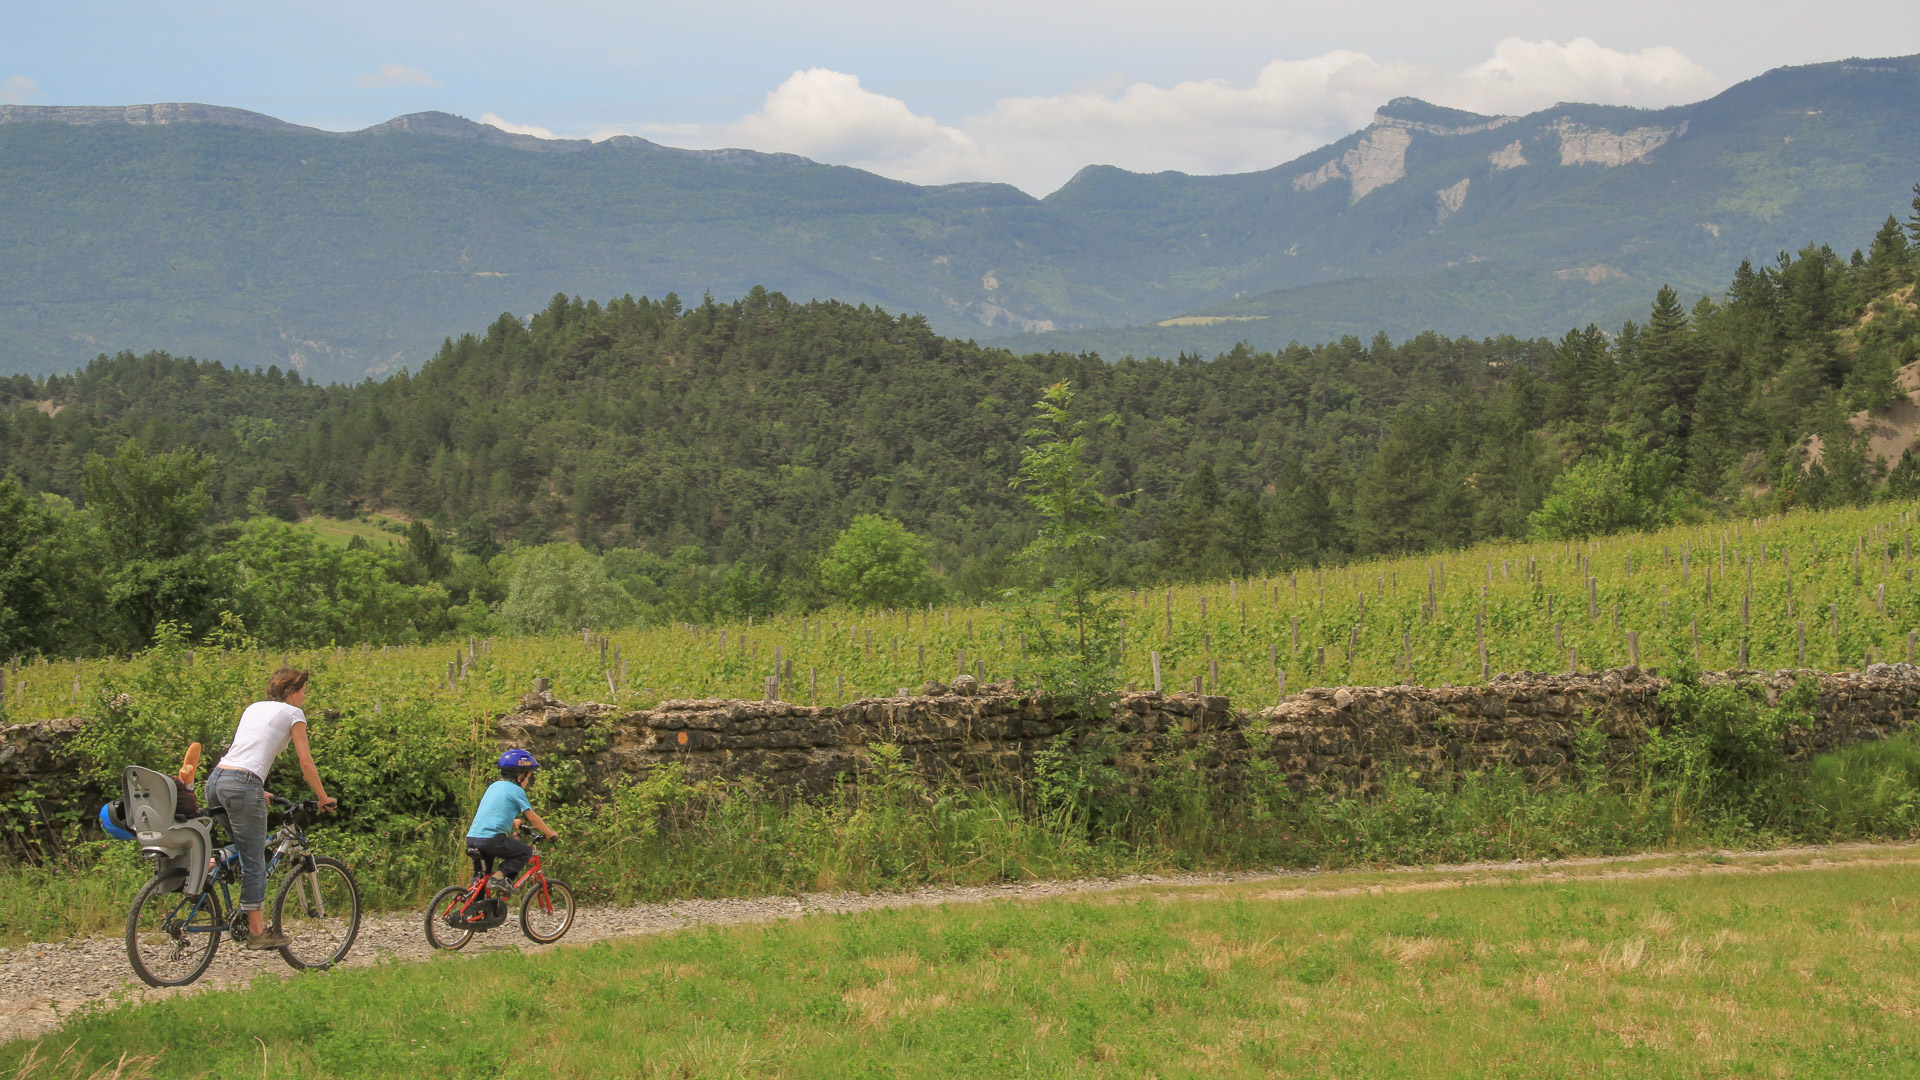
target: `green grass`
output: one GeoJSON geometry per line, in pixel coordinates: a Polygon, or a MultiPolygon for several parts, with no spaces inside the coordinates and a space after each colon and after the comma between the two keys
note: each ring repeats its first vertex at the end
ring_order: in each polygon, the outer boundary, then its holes
{"type": "Polygon", "coordinates": [[[320,539],[331,545],[344,548],[357,536],[371,545],[378,547],[401,544],[404,540],[403,534],[395,531],[394,526],[405,527],[399,520],[382,515],[372,514],[360,519],[340,519],[313,515],[299,523],[314,532],[320,539]]]}
{"type": "MultiPolygon", "coordinates": [[[[47,1055],[73,1043],[91,1068],[127,1052],[156,1055],[152,1075],[315,1077],[913,1077],[928,1076],[1633,1077],[1911,1075],[1920,1070],[1919,870],[1909,852],[1854,853],[1842,867],[1695,863],[1688,877],[1663,864],[1521,871],[1345,875],[1193,888],[1145,888],[1089,899],[887,911],[675,934],[529,954],[514,951],[297,978],[264,977],[247,989],[113,1007],[79,1016],[40,1045],[47,1055]]],[[[30,1051],[19,1042],[0,1050],[0,1075],[30,1051]]]]}

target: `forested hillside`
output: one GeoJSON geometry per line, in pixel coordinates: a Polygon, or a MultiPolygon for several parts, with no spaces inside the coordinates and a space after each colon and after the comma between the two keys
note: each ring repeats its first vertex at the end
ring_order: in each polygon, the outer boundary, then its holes
{"type": "Polygon", "coordinates": [[[163,349],[249,367],[274,363],[326,381],[419,367],[452,327],[478,327],[502,310],[529,315],[553,295],[742,295],[757,284],[798,299],[829,297],[925,315],[934,331],[959,337],[1050,330],[1064,336],[1008,340],[1016,350],[1158,355],[1334,341],[1346,333],[1553,334],[1594,321],[1611,328],[1663,282],[1690,298],[1716,291],[1730,266],[1812,241],[1838,244],[1869,229],[1920,171],[1920,57],[1779,68],[1698,103],[1657,110],[1565,104],[1522,117],[1477,116],[1406,98],[1383,103],[1369,127],[1285,165],[1233,176],[1143,175],[1095,164],[1043,199],[1002,184],[914,185],[788,155],[673,149],[633,138],[541,141],[441,114],[414,114],[355,133],[324,132],[211,106],[0,107],[0,371],[64,372],[98,351],[163,349]]]}
{"type": "Polygon", "coordinates": [[[1692,517],[1862,503],[1882,492],[1920,494],[1920,460],[1910,454],[1886,475],[1855,419],[1906,398],[1897,373],[1920,357],[1914,285],[1920,198],[1906,226],[1893,217],[1850,259],[1821,246],[1736,272],[1724,298],[1683,309],[1669,288],[1614,335],[1592,326],[1557,340],[1413,338],[1142,361],[1059,354],[1020,356],[936,336],[922,319],[831,302],[799,303],[759,289],[732,303],[620,298],[605,304],[560,296],[526,323],[510,315],[447,344],[420,372],[348,387],[158,355],[102,357],[70,376],[0,380],[0,444],[9,506],[0,555],[13,591],[2,650],[123,650],[172,617],[207,632],[229,611],[269,638],[411,640],[483,625],[514,607],[511,596],[532,552],[579,597],[553,619],[646,620],[802,609],[836,598],[818,570],[820,556],[860,515],[877,515],[924,539],[928,579],[914,588],[980,598],[1009,584],[1007,557],[1031,536],[1032,512],[1010,488],[1034,401],[1048,384],[1070,381],[1086,418],[1108,418],[1089,448],[1105,486],[1128,510],[1108,555],[1115,585],[1242,574],[1523,535],[1586,535],[1692,517]],[[407,549],[327,551],[286,522],[380,511],[416,521],[407,549]]]}

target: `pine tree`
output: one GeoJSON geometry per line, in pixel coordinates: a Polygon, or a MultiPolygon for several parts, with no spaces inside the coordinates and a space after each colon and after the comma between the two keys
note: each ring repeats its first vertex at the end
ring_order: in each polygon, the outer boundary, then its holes
{"type": "Polygon", "coordinates": [[[1890,214],[1875,236],[1870,246],[1862,281],[1864,303],[1869,304],[1904,285],[1909,277],[1912,252],[1905,233],[1894,215],[1890,214]]]}

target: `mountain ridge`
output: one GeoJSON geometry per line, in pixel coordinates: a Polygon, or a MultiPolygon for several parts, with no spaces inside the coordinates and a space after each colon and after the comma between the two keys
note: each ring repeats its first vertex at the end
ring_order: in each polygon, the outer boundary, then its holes
{"type": "Polygon", "coordinates": [[[1567,103],[1521,116],[1488,116],[1403,97],[1383,104],[1368,127],[1268,170],[1208,176],[1091,165],[1043,199],[997,183],[920,186],[789,154],[672,148],[630,135],[594,142],[514,134],[445,113],[412,113],[354,132],[322,132],[240,109],[184,103],[126,107],[0,106],[0,252],[0,369],[64,371],[98,350],[164,348],[239,364],[286,364],[323,378],[351,378],[421,362],[451,328],[538,309],[553,295],[742,295],[756,286],[925,314],[936,329],[1025,349],[1074,348],[1124,332],[1131,347],[1166,354],[1224,348],[1224,326],[1243,325],[1262,346],[1336,338],[1368,323],[1410,334],[1386,294],[1413,288],[1447,333],[1553,333],[1610,316],[1664,282],[1690,293],[1717,293],[1727,264],[1869,231],[1920,173],[1920,57],[1779,68],[1701,102],[1655,110],[1567,103]],[[1505,266],[1498,289],[1463,267],[1505,266]]]}

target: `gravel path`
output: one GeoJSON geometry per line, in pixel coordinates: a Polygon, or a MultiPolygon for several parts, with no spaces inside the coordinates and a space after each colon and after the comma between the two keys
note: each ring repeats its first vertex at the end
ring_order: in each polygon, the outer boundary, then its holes
{"type": "MultiPolygon", "coordinates": [[[[1132,876],[1098,880],[1050,881],[928,888],[885,894],[816,894],[581,908],[570,934],[557,946],[537,946],[519,933],[517,915],[493,931],[475,937],[463,956],[509,949],[542,951],[610,938],[663,932],[695,926],[750,923],[820,914],[945,904],[1038,899],[1105,893],[1148,885],[1207,886],[1239,882],[1269,882],[1306,886],[1330,871],[1294,871],[1132,876]]],[[[262,974],[294,974],[276,953],[250,953],[224,941],[208,974],[191,987],[160,990],[145,987],[132,975],[119,936],[0,947],[0,1042],[47,1034],[57,1028],[65,1016],[84,1006],[123,997],[144,1001],[243,984],[262,974]]],[[[1679,874],[1815,869],[1874,859],[1903,864],[1916,860],[1885,858],[1903,853],[1920,856],[1920,844],[1789,848],[1755,852],[1667,853],[1523,863],[1485,863],[1403,868],[1392,873],[1473,875],[1496,871],[1551,878],[1580,867],[1614,867],[1601,873],[1608,878],[1679,874]],[[1752,861],[1814,856],[1812,864],[1755,866],[1752,861]],[[1672,859],[1694,860],[1677,865],[1636,869],[1634,863],[1672,859]]],[[[430,956],[417,910],[364,915],[357,942],[343,967],[369,966],[386,959],[419,960],[430,956]]],[[[1397,886],[1377,884],[1330,890],[1293,889],[1267,894],[1270,899],[1312,894],[1349,895],[1401,891],[1397,886]]],[[[1470,876],[1455,880],[1408,882],[1406,889],[1469,885],[1470,876]]]]}

